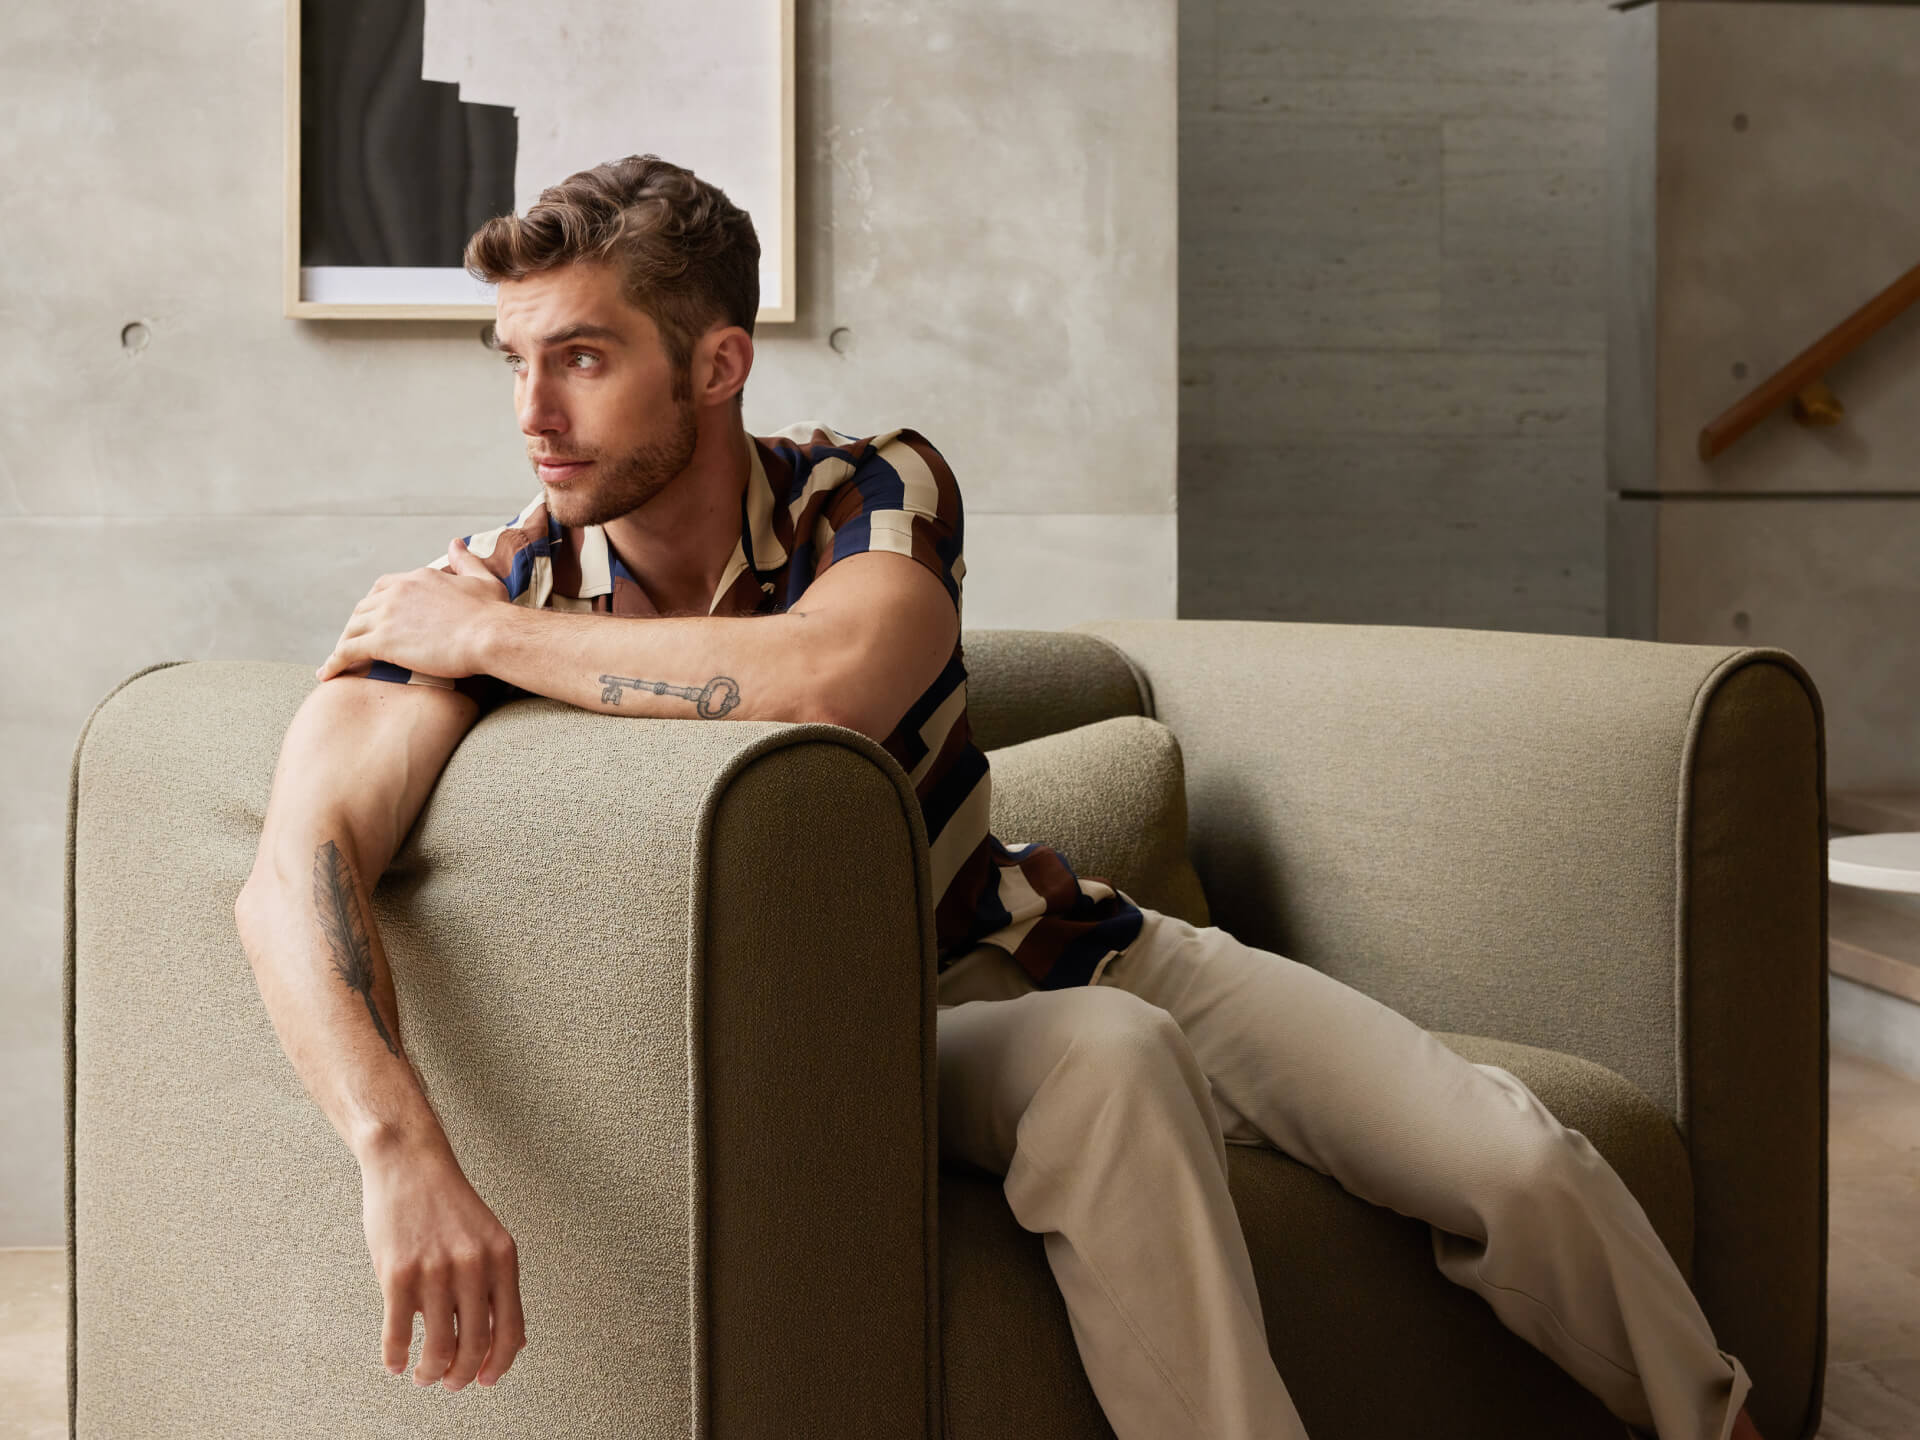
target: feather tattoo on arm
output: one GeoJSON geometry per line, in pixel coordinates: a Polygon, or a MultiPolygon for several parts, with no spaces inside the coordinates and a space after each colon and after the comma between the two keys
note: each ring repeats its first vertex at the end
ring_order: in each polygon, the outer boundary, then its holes
{"type": "Polygon", "coordinates": [[[396,1057],[402,1055],[376,1006],[373,994],[373,958],[369,935],[359,910],[352,874],[336,843],[329,839],[316,852],[314,885],[316,911],[331,954],[333,968],[350,990],[360,993],[378,1035],[396,1057]]]}

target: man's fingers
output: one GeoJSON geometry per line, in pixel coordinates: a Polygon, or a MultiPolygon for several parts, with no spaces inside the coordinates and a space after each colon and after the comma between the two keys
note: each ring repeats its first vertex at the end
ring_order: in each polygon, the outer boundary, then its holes
{"type": "Polygon", "coordinates": [[[363,632],[367,627],[356,619],[348,623],[339,636],[329,658],[339,654],[343,646],[358,633],[363,632]]]}
{"type": "Polygon", "coordinates": [[[385,1294],[385,1311],[383,1327],[383,1363],[390,1373],[397,1375],[404,1373],[410,1350],[414,1315],[419,1308],[411,1287],[395,1282],[389,1285],[385,1294]]]}
{"type": "Polygon", "coordinates": [[[420,1358],[414,1373],[414,1383],[418,1386],[432,1385],[444,1376],[456,1353],[453,1296],[443,1275],[426,1283],[420,1307],[424,1320],[424,1336],[420,1358]]]}
{"type": "Polygon", "coordinates": [[[477,1260],[460,1267],[457,1280],[458,1322],[457,1353],[444,1378],[445,1387],[450,1391],[460,1390],[472,1381],[488,1353],[492,1337],[492,1324],[489,1314],[488,1279],[481,1262],[477,1260]]]}
{"type": "Polygon", "coordinates": [[[370,593],[355,608],[344,627],[334,649],[316,672],[317,678],[324,681],[351,665],[364,655],[364,648],[349,651],[348,643],[371,632],[375,622],[372,613],[373,597],[370,593]]]}
{"type": "Polygon", "coordinates": [[[324,681],[365,659],[375,658],[362,637],[347,638],[343,636],[327,659],[317,671],[317,677],[324,681]]]}
{"type": "Polygon", "coordinates": [[[463,541],[457,539],[449,545],[447,572],[457,577],[474,578],[491,582],[489,598],[511,598],[511,588],[503,577],[499,576],[469,550],[463,541]]]}
{"type": "Polygon", "coordinates": [[[506,1372],[526,1342],[524,1320],[520,1298],[517,1258],[510,1250],[507,1260],[497,1268],[492,1294],[492,1344],[486,1359],[477,1376],[478,1383],[491,1386],[506,1372]]]}

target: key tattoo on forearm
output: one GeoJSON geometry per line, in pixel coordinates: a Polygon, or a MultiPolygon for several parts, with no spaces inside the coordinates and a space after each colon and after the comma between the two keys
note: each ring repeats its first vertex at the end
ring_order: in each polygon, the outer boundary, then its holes
{"type": "Polygon", "coordinates": [[[603,674],[598,677],[602,686],[601,703],[620,706],[623,687],[629,687],[638,692],[675,695],[694,701],[700,718],[714,719],[723,717],[738,705],[740,698],[739,686],[735,680],[724,675],[715,677],[702,688],[672,685],[666,682],[603,674]]]}
{"type": "Polygon", "coordinates": [[[369,934],[361,915],[351,870],[335,842],[328,839],[316,852],[314,880],[316,911],[330,951],[333,968],[348,988],[361,996],[378,1035],[396,1057],[402,1055],[376,1005],[373,993],[373,958],[369,934]]]}

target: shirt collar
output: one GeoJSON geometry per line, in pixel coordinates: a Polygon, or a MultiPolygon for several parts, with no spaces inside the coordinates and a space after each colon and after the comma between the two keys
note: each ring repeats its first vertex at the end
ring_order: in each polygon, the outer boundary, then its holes
{"type": "MultiPolygon", "coordinates": [[[[747,441],[749,472],[742,502],[742,534],[710,600],[709,613],[713,612],[743,569],[751,565],[757,575],[780,569],[790,556],[775,530],[774,514],[781,497],[776,493],[765,462],[761,441],[749,434],[747,441]]],[[[579,550],[580,570],[579,599],[589,599],[612,592],[616,564],[603,525],[589,525],[582,528],[579,550]]]]}
{"type": "Polygon", "coordinates": [[[579,546],[580,576],[579,598],[588,599],[612,593],[613,584],[611,550],[603,527],[597,524],[583,527],[579,546]]]}
{"type": "Polygon", "coordinates": [[[775,582],[759,578],[787,564],[788,552],[777,536],[773,519],[778,499],[766,467],[760,442],[748,435],[749,472],[742,496],[742,534],[721,574],[709,605],[708,614],[720,613],[721,607],[744,571],[750,568],[759,582],[757,594],[753,598],[756,607],[764,609],[775,582]]]}
{"type": "Polygon", "coordinates": [[[760,573],[777,570],[787,563],[788,551],[778,537],[774,524],[775,507],[783,497],[776,494],[765,464],[762,444],[756,437],[748,436],[749,472],[744,500],[743,543],[748,546],[753,568],[760,573]]]}

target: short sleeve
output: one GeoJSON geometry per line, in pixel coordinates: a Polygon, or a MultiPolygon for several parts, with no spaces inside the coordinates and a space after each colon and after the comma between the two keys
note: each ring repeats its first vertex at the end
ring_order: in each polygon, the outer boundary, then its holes
{"type": "Polygon", "coordinates": [[[959,610],[964,576],[962,503],[958,486],[942,455],[916,431],[902,430],[876,440],[855,465],[852,473],[831,492],[818,518],[814,538],[816,579],[840,559],[866,550],[886,550],[912,557],[939,578],[959,610]]]}

